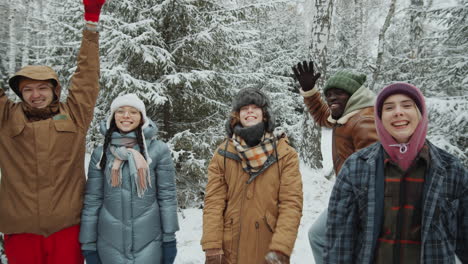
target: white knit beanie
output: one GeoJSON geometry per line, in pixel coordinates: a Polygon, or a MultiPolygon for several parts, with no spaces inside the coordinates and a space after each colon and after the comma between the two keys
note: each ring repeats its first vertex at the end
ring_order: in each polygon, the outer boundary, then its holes
{"type": "Polygon", "coordinates": [[[146,115],[146,111],[145,106],[142,100],[140,100],[136,94],[131,93],[129,94],[121,95],[114,99],[114,100],[111,104],[110,108],[111,112],[107,120],[106,127],[107,128],[109,129],[112,120],[114,116],[115,111],[120,107],[126,106],[130,106],[133,107],[141,112],[144,122],[142,126],[142,130],[148,126],[149,122],[146,115]]]}

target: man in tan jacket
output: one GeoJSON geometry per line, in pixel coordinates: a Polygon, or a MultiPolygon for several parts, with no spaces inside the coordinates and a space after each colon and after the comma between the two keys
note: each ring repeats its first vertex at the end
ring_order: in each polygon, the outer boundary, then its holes
{"type": "Polygon", "coordinates": [[[2,177],[0,187],[0,232],[5,234],[4,240],[5,252],[10,264],[37,264],[41,263],[56,264],[60,263],[75,264],[83,264],[78,236],[85,178],[84,166],[85,144],[85,137],[93,116],[93,112],[99,90],[99,64],[97,24],[101,7],[106,0],[84,0],[86,24],[81,45],[76,72],[72,78],[66,102],[60,102],[61,85],[56,73],[52,68],[45,66],[27,66],[19,70],[9,81],[10,88],[21,98],[21,102],[15,103],[8,99],[3,90],[0,90],[0,166],[2,170],[2,177]]]}
{"type": "MultiPolygon", "coordinates": [[[[320,73],[314,73],[313,65],[312,61],[308,63],[304,61],[302,64],[298,63],[296,67],[293,67],[293,71],[301,86],[300,94],[304,97],[304,101],[316,123],[321,126],[333,129],[332,144],[332,155],[335,174],[338,174],[345,160],[353,153],[372,144],[378,140],[374,120],[374,113],[373,106],[376,95],[363,85],[366,79],[365,74],[358,74],[346,71],[340,71],[335,74],[327,81],[323,90],[325,97],[325,101],[321,99],[319,91],[314,87],[317,80],[320,76],[320,73]]],[[[323,249],[325,245],[325,236],[327,216],[327,211],[324,210],[309,230],[309,238],[316,264],[323,263],[323,249]]]]}

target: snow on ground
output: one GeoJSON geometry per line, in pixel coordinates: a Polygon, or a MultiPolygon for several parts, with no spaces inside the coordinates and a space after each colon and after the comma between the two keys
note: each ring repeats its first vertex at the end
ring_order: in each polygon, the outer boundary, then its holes
{"type": "MultiPolygon", "coordinates": [[[[312,170],[301,164],[301,170],[303,181],[304,200],[303,215],[299,229],[298,235],[293,253],[291,257],[291,263],[314,263],[308,240],[308,229],[318,216],[325,208],[327,204],[330,191],[333,183],[325,179],[321,170],[312,170]]],[[[204,253],[201,248],[200,243],[202,232],[202,209],[186,209],[179,212],[179,217],[180,231],[177,232],[178,254],[175,263],[180,264],[204,263],[204,253]]]]}

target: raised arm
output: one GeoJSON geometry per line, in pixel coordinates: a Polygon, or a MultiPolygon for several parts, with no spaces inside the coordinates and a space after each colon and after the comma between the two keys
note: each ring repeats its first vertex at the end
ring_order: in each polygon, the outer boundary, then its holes
{"type": "Polygon", "coordinates": [[[310,114],[314,120],[319,126],[332,127],[332,124],[329,122],[327,120],[330,115],[330,111],[328,106],[321,98],[319,91],[315,87],[316,81],[320,78],[321,74],[319,73],[315,73],[313,63],[311,60],[308,64],[305,60],[303,63],[298,63],[296,67],[292,67],[294,74],[296,78],[299,82],[301,87],[300,92],[304,98],[304,102],[308,109],[310,114]]]}
{"type": "Polygon", "coordinates": [[[87,129],[93,117],[93,113],[99,90],[99,77],[100,73],[99,54],[99,45],[98,41],[99,37],[96,28],[99,18],[100,12],[105,0],[83,0],[85,12],[84,17],[86,21],[86,28],[83,32],[83,37],[77,61],[77,68],[71,80],[67,104],[74,118],[83,129],[87,129]]]}
{"type": "Polygon", "coordinates": [[[3,127],[4,122],[8,120],[11,109],[11,108],[14,104],[7,96],[5,93],[6,92],[2,89],[0,89],[0,128],[4,128],[3,127]]]}

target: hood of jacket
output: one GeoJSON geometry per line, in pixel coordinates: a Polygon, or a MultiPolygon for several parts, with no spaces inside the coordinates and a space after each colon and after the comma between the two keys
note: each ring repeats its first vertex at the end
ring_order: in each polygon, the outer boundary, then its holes
{"type": "Polygon", "coordinates": [[[349,98],[344,111],[343,116],[347,115],[347,114],[360,109],[372,106],[374,106],[375,100],[376,95],[368,88],[366,86],[362,86],[353,94],[352,94],[350,98],[349,98]]]}
{"type": "Polygon", "coordinates": [[[9,80],[9,85],[18,96],[22,99],[22,95],[19,89],[19,83],[22,78],[27,78],[35,80],[51,80],[55,88],[53,91],[56,96],[56,100],[60,100],[61,89],[61,85],[57,73],[50,67],[42,65],[30,65],[24,67],[17,72],[9,80]],[[57,89],[57,94],[56,92],[57,89]]]}

